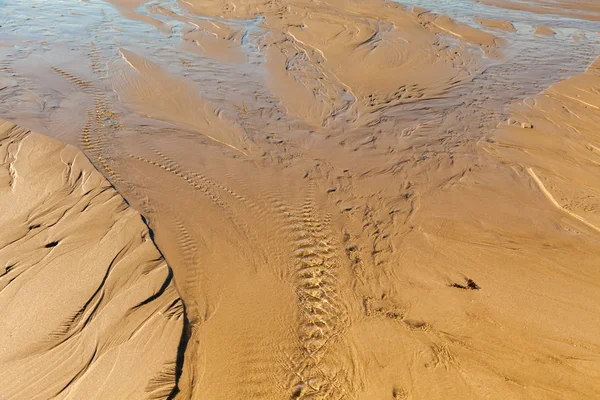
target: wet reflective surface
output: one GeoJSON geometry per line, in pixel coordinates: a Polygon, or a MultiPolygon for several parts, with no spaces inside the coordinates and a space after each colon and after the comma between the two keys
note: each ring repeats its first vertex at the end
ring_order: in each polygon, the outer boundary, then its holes
{"type": "MultiPolygon", "coordinates": [[[[109,4],[99,1],[81,2],[59,1],[34,1],[26,5],[20,2],[8,2],[2,4],[1,17],[4,22],[0,31],[0,49],[2,82],[9,87],[2,95],[3,99],[2,109],[4,116],[19,119],[19,107],[25,107],[34,112],[47,116],[44,123],[48,124],[49,114],[71,94],[57,93],[68,89],[52,76],[51,67],[61,68],[104,87],[106,94],[118,103],[112,92],[110,83],[106,81],[109,64],[122,63],[119,48],[127,48],[149,57],[167,71],[198,83],[198,89],[202,96],[229,110],[235,110],[232,99],[236,99],[238,103],[257,92],[269,102],[269,95],[264,92],[263,72],[260,67],[263,58],[257,50],[256,39],[263,33],[257,27],[258,21],[233,21],[232,25],[244,32],[239,46],[243,49],[245,62],[234,65],[203,56],[181,40],[182,25],[188,26],[201,18],[190,17],[187,24],[158,14],[150,17],[158,21],[164,20],[164,29],[159,29],[147,23],[125,18],[109,4]],[[45,104],[38,108],[32,102],[45,104]]],[[[171,1],[163,4],[181,12],[171,1]]],[[[139,10],[144,15],[149,14],[144,6],[139,10]]],[[[58,133],[59,129],[55,130],[49,125],[48,130],[58,133]]]]}
{"type": "MultiPolygon", "coordinates": [[[[241,32],[239,44],[243,51],[243,62],[232,64],[206,56],[193,40],[182,40],[186,30],[200,22],[209,22],[215,18],[193,16],[178,6],[176,1],[153,2],[140,6],[137,11],[139,16],[146,18],[145,22],[125,18],[110,4],[94,0],[83,2],[55,1],[3,2],[0,14],[3,22],[0,31],[0,43],[15,47],[1,47],[3,80],[5,85],[19,82],[19,91],[28,90],[34,92],[22,96],[41,96],[46,102],[50,93],[43,93],[46,77],[40,81],[33,75],[46,73],[43,68],[51,65],[56,67],[67,66],[86,77],[91,78],[89,67],[81,62],[81,56],[95,57],[97,78],[103,78],[101,71],[112,61],[120,59],[117,48],[126,47],[149,57],[168,71],[195,81],[201,94],[226,110],[234,112],[233,101],[256,102],[256,107],[272,107],[276,99],[265,90],[264,56],[258,46],[264,33],[260,19],[244,21],[218,19],[220,23],[241,32]]],[[[401,1],[401,5],[422,7],[436,13],[444,14],[483,30],[487,30],[507,42],[498,59],[488,59],[486,68],[474,79],[474,87],[467,90],[476,101],[492,102],[496,99],[503,103],[534,94],[553,83],[584,70],[600,51],[599,23],[556,16],[501,9],[466,0],[454,1],[401,1]],[[475,18],[503,19],[514,23],[516,33],[483,27],[475,22],[475,18]],[[552,36],[534,35],[536,25],[550,25],[557,33],[552,36]]],[[[9,106],[5,103],[3,107],[3,115],[16,117],[15,103],[9,106]]]]}
{"type": "MultiPolygon", "coordinates": [[[[555,83],[583,72],[600,53],[600,27],[595,22],[495,8],[466,0],[400,0],[398,5],[296,2],[279,11],[280,2],[260,4],[266,11],[234,19],[233,11],[193,14],[185,1],[153,1],[127,8],[124,1],[0,1],[0,117],[78,146],[126,199],[143,214],[173,272],[188,318],[185,363],[176,368],[186,398],[302,398],[411,398],[437,398],[459,382],[461,398],[494,384],[518,398],[531,398],[532,379],[518,362],[525,354],[537,360],[557,352],[537,347],[547,332],[543,323],[536,334],[520,328],[533,319],[554,318],[555,308],[540,295],[538,305],[545,312],[505,319],[507,301],[521,311],[533,286],[544,280],[546,295],[566,288],[520,270],[535,271],[539,257],[552,266],[596,245],[573,226],[563,229],[552,209],[536,191],[523,165],[494,157],[490,137],[497,125],[508,126],[509,108],[555,83]],[[463,296],[473,278],[489,294],[485,307],[463,296]],[[514,31],[490,28],[477,22],[479,18],[504,20],[514,25],[514,31]],[[554,35],[535,34],[537,25],[551,27],[554,35]],[[372,365],[391,366],[387,377],[372,365]],[[397,384],[396,370],[405,371],[404,381],[397,384]],[[460,23],[437,18],[430,13],[449,16],[460,23]],[[478,376],[479,381],[465,383],[463,376],[478,376]],[[524,343],[514,348],[509,337],[524,343]]],[[[594,388],[577,383],[589,378],[566,363],[554,374],[537,374],[548,381],[563,373],[589,394],[594,388]]],[[[524,117],[512,126],[521,140],[531,131],[524,117]]],[[[571,344],[558,332],[551,341],[571,344]]]]}
{"type": "Polygon", "coordinates": [[[503,119],[503,110],[507,105],[538,93],[553,84],[583,71],[594,61],[600,52],[600,36],[596,33],[600,28],[600,23],[557,16],[497,8],[469,0],[397,0],[409,8],[420,7],[435,13],[447,15],[471,26],[491,33],[505,41],[500,57],[484,60],[485,67],[473,80],[473,85],[465,87],[466,92],[457,96],[465,114],[480,114],[478,122],[488,121],[487,130],[503,119]],[[479,18],[511,22],[515,29],[514,32],[491,28],[477,22],[479,18]],[[535,26],[550,26],[557,34],[548,36],[535,34],[535,26]]]}

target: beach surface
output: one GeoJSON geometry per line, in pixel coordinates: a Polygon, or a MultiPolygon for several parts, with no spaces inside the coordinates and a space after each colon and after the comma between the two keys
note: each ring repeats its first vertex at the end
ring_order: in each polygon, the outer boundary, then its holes
{"type": "Polygon", "coordinates": [[[150,234],[140,215],[126,204],[123,199],[78,149],[55,140],[26,130],[5,121],[0,121],[0,223],[3,227],[0,234],[0,362],[3,366],[0,372],[1,394],[4,399],[54,398],[63,399],[102,398],[124,398],[133,399],[166,398],[175,390],[177,353],[183,330],[183,304],[174,287],[172,272],[151,240],[150,234]]]}
{"type": "Polygon", "coordinates": [[[0,398],[287,399],[600,399],[600,58],[600,10],[594,1],[430,0],[331,0],[323,3],[301,0],[92,0],[76,3],[59,0],[35,2],[34,7],[0,0],[0,118],[6,119],[0,129],[0,259],[0,364],[0,398]]]}

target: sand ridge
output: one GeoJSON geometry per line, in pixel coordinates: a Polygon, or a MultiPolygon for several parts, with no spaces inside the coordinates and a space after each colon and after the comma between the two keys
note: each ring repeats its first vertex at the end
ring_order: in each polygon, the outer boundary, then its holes
{"type": "Polygon", "coordinates": [[[218,110],[213,109],[210,105],[195,95],[193,90],[189,90],[185,81],[170,76],[148,60],[133,52],[125,49],[119,49],[120,53],[130,69],[122,71],[122,75],[129,75],[123,79],[117,78],[115,83],[116,91],[123,100],[131,104],[141,113],[160,120],[182,124],[182,127],[197,131],[201,134],[215,141],[246,155],[251,152],[251,145],[242,129],[221,118],[218,110]]]}
{"type": "Polygon", "coordinates": [[[426,13],[411,15],[392,3],[373,1],[357,3],[353,2],[335,2],[317,7],[307,2],[299,1],[278,5],[259,2],[245,2],[229,7],[220,2],[193,2],[182,2],[182,7],[187,8],[202,16],[223,16],[229,18],[249,18],[259,15],[265,16],[262,25],[268,32],[260,44],[266,55],[266,66],[269,76],[268,83],[272,92],[280,98],[286,113],[315,127],[324,126],[333,128],[349,124],[363,126],[377,120],[385,109],[426,97],[443,96],[445,92],[462,80],[470,79],[479,66],[463,48],[447,49],[435,40],[431,30],[459,37],[492,52],[501,42],[495,36],[442,16],[426,13]],[[374,76],[370,71],[376,67],[380,73],[374,76]]]}
{"type": "Polygon", "coordinates": [[[172,273],[150,238],[150,233],[137,212],[133,211],[78,150],[53,139],[29,132],[5,121],[0,121],[0,205],[2,209],[0,243],[0,289],[1,319],[0,361],[3,367],[0,373],[1,396],[8,399],[55,398],[165,398],[175,390],[177,351],[181,339],[184,316],[182,303],[174,288],[172,273]]]}
{"type": "MultiPolygon", "coordinates": [[[[597,148],[598,88],[597,62],[584,71],[597,47],[591,35],[577,43],[563,32],[566,20],[533,19],[558,29],[551,39],[531,34],[517,18],[519,31],[511,32],[489,26],[510,27],[493,15],[467,25],[463,18],[377,0],[313,2],[298,0],[185,1],[122,2],[119,13],[102,3],[68,4],[63,11],[84,7],[93,23],[86,35],[71,37],[67,49],[49,44],[8,50],[2,77],[9,85],[3,95],[6,113],[48,129],[76,143],[152,228],[153,238],[173,272],[173,284],[184,303],[187,319],[176,399],[586,399],[599,397],[598,278],[597,148]],[[166,35],[135,16],[123,20],[123,9],[154,18],[174,29],[166,35]],[[18,114],[5,106],[9,100],[25,111],[18,114]]],[[[173,388],[170,368],[158,380],[161,388],[173,388]]]]}

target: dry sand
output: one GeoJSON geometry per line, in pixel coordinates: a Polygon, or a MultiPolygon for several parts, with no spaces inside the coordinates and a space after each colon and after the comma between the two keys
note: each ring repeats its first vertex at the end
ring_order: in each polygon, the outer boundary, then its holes
{"type": "Polygon", "coordinates": [[[148,230],[138,213],[127,206],[123,199],[78,150],[55,140],[22,129],[8,122],[0,121],[0,225],[0,321],[0,395],[5,399],[55,398],[59,399],[120,398],[134,399],[165,398],[175,389],[175,369],[183,325],[183,305],[172,284],[172,273],[152,241],[148,230]]]}
{"type": "MultiPolygon", "coordinates": [[[[0,375],[0,388],[10,381],[10,395],[50,397],[75,378],[60,395],[73,398],[134,398],[151,387],[153,398],[200,399],[589,399],[600,398],[600,192],[598,170],[600,163],[600,61],[560,82],[556,58],[511,60],[510,38],[519,34],[510,22],[480,17],[478,28],[437,13],[376,0],[354,1],[186,0],[169,3],[111,0],[123,16],[173,34],[168,43],[107,38],[103,31],[125,29],[129,22],[101,20],[91,39],[44,55],[15,53],[3,65],[1,100],[25,103],[14,119],[78,145],[132,208],[73,147],[13,127],[2,145],[5,167],[5,242],[21,236],[24,249],[0,248],[0,261],[25,258],[10,271],[22,266],[44,289],[22,287],[20,301],[10,299],[0,326],[21,327],[31,336],[12,339],[22,347],[16,357],[0,344],[0,355],[17,368],[39,368],[39,374],[0,375]],[[54,348],[84,354],[67,368],[54,368],[70,355],[48,353],[54,348]],[[547,76],[555,84],[543,91],[529,83],[547,76]],[[22,317],[43,304],[44,320],[22,317]],[[112,374],[104,368],[111,352],[119,354],[112,374]],[[57,268],[50,278],[32,273],[41,268],[57,268]],[[42,220],[39,235],[30,229],[32,216],[42,220]],[[95,274],[109,276],[99,289],[95,274]],[[143,214],[154,235],[148,229],[133,208],[143,214]],[[25,201],[10,200],[20,190],[25,201]],[[116,253],[123,261],[112,265],[116,253]]],[[[560,35],[551,40],[528,34],[528,41],[558,42],[560,35]]]]}

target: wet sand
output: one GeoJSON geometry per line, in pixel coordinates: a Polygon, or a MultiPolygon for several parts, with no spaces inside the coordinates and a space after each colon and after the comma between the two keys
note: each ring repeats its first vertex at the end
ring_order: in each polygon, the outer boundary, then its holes
{"type": "Polygon", "coordinates": [[[485,27],[498,29],[510,32],[515,32],[516,30],[514,26],[511,22],[502,20],[494,19],[478,18],[474,20],[485,27]]]}
{"type": "Polygon", "coordinates": [[[542,25],[538,26],[537,26],[535,30],[535,34],[551,36],[556,34],[556,32],[549,27],[542,25]]]}
{"type": "Polygon", "coordinates": [[[474,1],[512,10],[521,10],[536,13],[540,13],[552,15],[560,15],[568,17],[581,19],[598,22],[600,21],[600,4],[593,0],[528,0],[524,1],[510,0],[474,0],[474,1]]]}
{"type": "MultiPolygon", "coordinates": [[[[136,317],[113,315],[115,325],[110,330],[84,326],[96,335],[92,343],[116,343],[114,337],[144,340],[146,353],[126,353],[128,365],[115,365],[115,371],[137,370],[128,382],[110,387],[110,398],[134,398],[142,386],[154,398],[201,399],[588,399],[600,396],[600,297],[597,262],[600,251],[599,177],[600,121],[599,29],[593,17],[594,5],[581,0],[548,15],[546,2],[508,11],[502,3],[407,1],[394,2],[337,0],[318,4],[306,1],[108,1],[92,0],[82,4],[44,3],[33,9],[18,4],[6,5],[0,43],[0,117],[78,147],[97,170],[99,187],[127,200],[117,210],[138,221],[116,237],[80,239],[92,246],[157,246],[133,265],[150,262],[159,277],[172,270],[168,293],[136,310],[136,317]],[[131,335],[144,311],[156,316],[131,335]],[[177,302],[177,312],[150,305],[177,302]],[[552,28],[553,35],[535,34],[538,27],[552,28]],[[157,365],[167,365],[154,385],[157,365]]],[[[0,375],[0,388],[10,378],[12,398],[31,398],[30,391],[56,390],[43,382],[33,387],[25,373],[20,380],[0,375]]],[[[59,323],[66,309],[57,308],[40,324],[39,341],[59,323]]],[[[5,290],[11,325],[33,304],[15,302],[5,290]]],[[[85,373],[57,369],[51,361],[34,361],[66,382],[85,373]]],[[[100,367],[88,384],[67,388],[93,394],[109,385],[97,383],[104,370],[100,367]]],[[[116,281],[114,296],[152,275],[145,273],[116,281]]],[[[72,218],[68,224],[74,235],[89,235],[86,218],[72,218]]],[[[94,215],[115,218],[101,202],[94,215]]],[[[6,180],[10,189],[12,162],[5,157],[6,180]]],[[[75,264],[64,261],[62,276],[70,277],[75,264]]],[[[54,179],[64,176],[64,164],[55,163],[54,179]]],[[[67,201],[79,202],[78,192],[68,191],[67,201]]],[[[0,269],[9,262],[0,252],[0,269]]],[[[0,285],[12,279],[4,273],[0,285]]],[[[82,278],[77,285],[94,285],[82,278]]]]}

